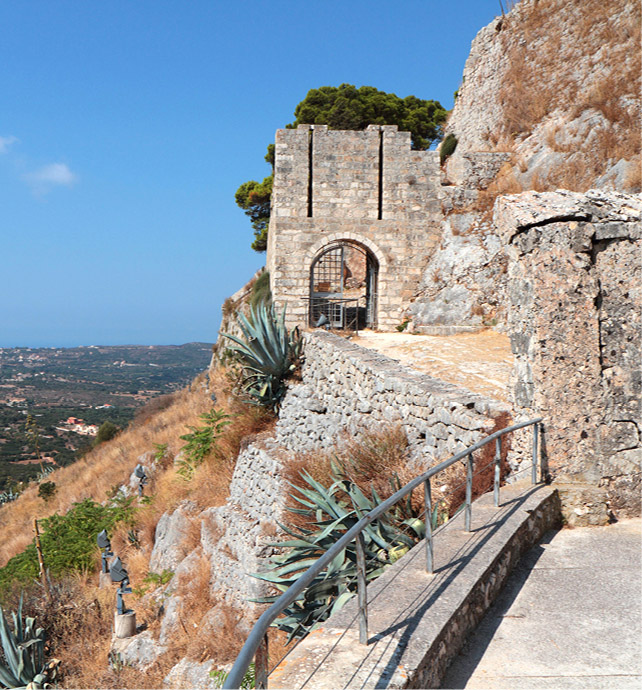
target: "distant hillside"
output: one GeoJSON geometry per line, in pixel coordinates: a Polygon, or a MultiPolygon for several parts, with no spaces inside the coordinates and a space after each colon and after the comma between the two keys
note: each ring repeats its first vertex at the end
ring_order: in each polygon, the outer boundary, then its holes
{"type": "Polygon", "coordinates": [[[211,360],[212,345],[205,343],[191,343],[178,346],[95,346],[71,348],[0,348],[0,492],[13,483],[34,477],[41,469],[39,460],[64,466],[75,460],[79,451],[91,445],[97,427],[108,420],[122,429],[130,422],[138,408],[151,398],[178,390],[207,368],[211,360]],[[82,420],[81,424],[64,424],[71,417],[82,420]]]}

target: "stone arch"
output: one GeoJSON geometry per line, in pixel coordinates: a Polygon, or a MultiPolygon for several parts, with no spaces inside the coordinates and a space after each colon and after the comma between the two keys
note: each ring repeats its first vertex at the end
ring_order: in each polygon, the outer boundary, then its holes
{"type": "Polygon", "coordinates": [[[314,260],[324,247],[333,243],[343,241],[362,245],[369,250],[378,261],[380,270],[388,270],[388,261],[384,252],[379,248],[375,242],[359,234],[350,232],[340,232],[327,235],[323,235],[322,238],[308,248],[305,255],[305,265],[310,266],[314,260]]]}
{"type": "Polygon", "coordinates": [[[378,285],[380,266],[379,258],[367,244],[346,236],[348,233],[336,237],[326,236],[315,253],[309,252],[307,265],[309,269],[309,308],[308,321],[310,326],[326,324],[333,328],[342,329],[376,328],[377,322],[378,300],[378,285]]]}

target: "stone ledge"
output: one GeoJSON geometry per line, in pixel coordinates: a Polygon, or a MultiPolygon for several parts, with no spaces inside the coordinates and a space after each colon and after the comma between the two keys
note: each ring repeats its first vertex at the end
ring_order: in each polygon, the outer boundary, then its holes
{"type": "Polygon", "coordinates": [[[450,662],[458,652],[467,636],[480,621],[520,556],[535,544],[547,530],[560,522],[559,498],[555,489],[542,485],[534,487],[521,482],[501,489],[501,507],[493,508],[491,494],[486,494],[474,503],[472,514],[472,532],[463,531],[463,514],[459,515],[436,533],[434,542],[435,574],[425,573],[425,551],[423,543],[419,544],[368,587],[369,645],[363,646],[358,643],[358,629],[355,618],[356,602],[352,599],[341,611],[312,633],[278,666],[269,679],[269,688],[341,688],[437,688],[450,662]]]}

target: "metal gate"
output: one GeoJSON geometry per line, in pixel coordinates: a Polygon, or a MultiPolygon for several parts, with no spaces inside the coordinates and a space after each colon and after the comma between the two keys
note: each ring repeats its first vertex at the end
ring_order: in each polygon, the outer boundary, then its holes
{"type": "Polygon", "coordinates": [[[376,327],[376,305],[378,262],[372,253],[360,245],[350,242],[339,242],[324,249],[311,266],[309,322],[310,326],[318,325],[320,317],[324,316],[328,327],[336,329],[376,327]],[[360,262],[364,278],[360,287],[349,289],[347,283],[352,276],[351,263],[353,267],[360,262]]]}

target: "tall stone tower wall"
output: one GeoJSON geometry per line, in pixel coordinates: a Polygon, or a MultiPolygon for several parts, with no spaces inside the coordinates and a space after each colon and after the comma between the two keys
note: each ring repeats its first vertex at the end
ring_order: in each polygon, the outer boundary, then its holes
{"type": "Polygon", "coordinates": [[[333,131],[322,125],[301,125],[296,129],[283,129],[276,132],[275,171],[267,256],[273,298],[278,307],[287,304],[288,325],[307,325],[311,270],[315,258],[334,242],[347,241],[366,249],[378,263],[376,324],[383,329],[389,329],[401,323],[404,317],[404,309],[417,291],[423,269],[439,240],[441,219],[439,158],[435,151],[412,151],[410,133],[397,131],[397,126],[372,125],[363,131],[333,131]]]}

